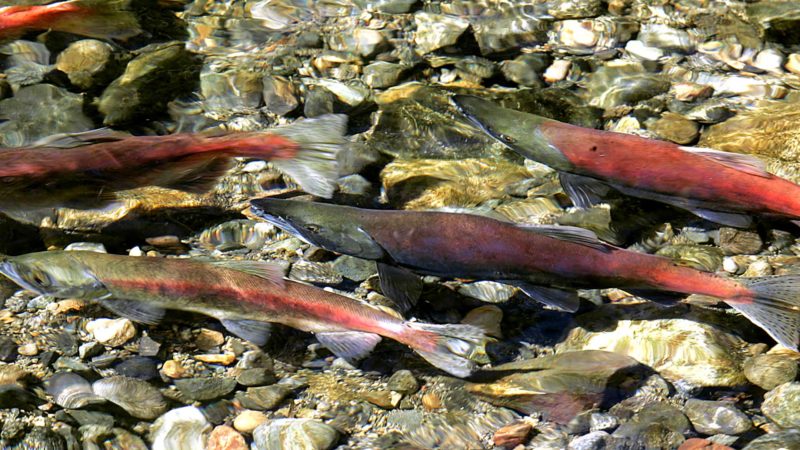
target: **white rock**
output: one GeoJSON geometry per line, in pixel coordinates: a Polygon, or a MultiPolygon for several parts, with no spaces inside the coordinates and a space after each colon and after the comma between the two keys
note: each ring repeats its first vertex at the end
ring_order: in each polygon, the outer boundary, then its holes
{"type": "Polygon", "coordinates": [[[127,342],[135,336],[136,330],[133,323],[128,318],[120,318],[118,319],[96,319],[86,324],[85,328],[93,337],[99,343],[113,347],[121,346],[127,342]]]}
{"type": "Polygon", "coordinates": [[[565,79],[571,67],[571,60],[556,60],[548,67],[543,75],[544,80],[549,83],[553,83],[565,79]]]}

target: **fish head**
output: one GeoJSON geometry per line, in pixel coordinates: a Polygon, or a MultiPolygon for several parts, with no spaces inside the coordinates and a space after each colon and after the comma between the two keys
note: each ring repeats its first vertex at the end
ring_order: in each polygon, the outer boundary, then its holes
{"type": "Polygon", "coordinates": [[[346,206],[280,199],[264,198],[251,200],[251,209],[256,215],[281,229],[310,244],[330,251],[368,259],[380,259],[384,254],[383,248],[363,229],[363,210],[346,206]]]}
{"type": "Polygon", "coordinates": [[[490,101],[478,97],[467,95],[453,95],[452,100],[458,110],[474,125],[496,140],[525,157],[550,166],[558,170],[569,170],[573,166],[562,152],[549,141],[542,131],[541,125],[552,120],[540,116],[502,107],[490,101]]]}
{"type": "Polygon", "coordinates": [[[43,295],[48,295],[58,298],[70,298],[93,299],[100,298],[108,294],[104,285],[96,278],[91,269],[67,252],[60,251],[32,253],[18,256],[5,256],[0,261],[0,272],[7,277],[25,289],[43,295]]]}

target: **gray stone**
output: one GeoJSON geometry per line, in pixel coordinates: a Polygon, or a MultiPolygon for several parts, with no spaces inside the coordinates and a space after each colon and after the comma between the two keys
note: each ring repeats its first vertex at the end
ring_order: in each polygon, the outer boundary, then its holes
{"type": "Polygon", "coordinates": [[[271,410],[277,408],[286,397],[292,390],[288,387],[278,384],[274,385],[248,388],[246,392],[238,392],[235,397],[241,404],[245,408],[256,410],[271,410]]]}
{"type": "Polygon", "coordinates": [[[253,431],[254,450],[327,450],[333,447],[339,437],[339,433],[333,427],[312,419],[277,419],[261,425],[253,431]]]}
{"type": "Polygon", "coordinates": [[[146,117],[165,112],[167,103],[178,96],[191,93],[195,86],[199,75],[200,63],[198,57],[187,50],[183,42],[168,42],[148,46],[138,51],[139,55],[128,63],[123,74],[112,82],[100,96],[97,107],[104,116],[104,125],[115,125],[128,123],[139,118],[146,117]]]}
{"type": "Polygon", "coordinates": [[[274,383],[277,381],[274,373],[271,369],[263,368],[254,368],[242,370],[236,378],[236,381],[243,386],[261,386],[274,383]]]}
{"type": "Polygon", "coordinates": [[[618,419],[613,415],[606,413],[595,413],[590,414],[590,431],[609,431],[615,429],[619,424],[618,419]]]}
{"type": "Polygon", "coordinates": [[[745,446],[742,450],[796,450],[800,449],[800,430],[788,430],[790,431],[778,432],[764,435],[755,439],[745,446]]]}
{"type": "Polygon", "coordinates": [[[132,416],[137,418],[150,420],[158,417],[166,411],[167,407],[166,401],[158,389],[146,382],[138,379],[121,376],[115,376],[101,379],[93,383],[92,388],[94,393],[118,405],[132,416]]]}
{"type": "Polygon", "coordinates": [[[462,18],[455,16],[435,14],[422,11],[415,13],[414,17],[417,28],[414,39],[417,46],[418,53],[423,54],[451,45],[455,44],[458,39],[470,25],[468,21],[462,18]]]}
{"type": "Polygon", "coordinates": [[[269,112],[280,116],[284,115],[294,110],[299,106],[299,102],[294,85],[287,79],[279,76],[267,75],[262,78],[263,87],[264,109],[269,112]]]}
{"type": "Polygon", "coordinates": [[[798,372],[798,366],[797,362],[783,355],[760,354],[746,360],[743,367],[744,373],[748,380],[752,383],[766,390],[772,390],[778,386],[795,380],[798,372]]]}
{"type": "Polygon", "coordinates": [[[190,378],[186,379],[179,379],[174,381],[177,388],[187,399],[195,401],[203,401],[216,399],[224,396],[230,393],[235,388],[237,383],[235,379],[231,378],[190,378]]]}
{"type": "Polygon", "coordinates": [[[575,437],[569,444],[568,450],[603,450],[609,448],[607,444],[611,440],[611,436],[606,431],[595,431],[584,435],[575,437]]]}
{"type": "Polygon", "coordinates": [[[542,85],[542,75],[551,62],[551,58],[547,55],[543,54],[523,54],[512,60],[505,61],[500,65],[501,71],[506,78],[522,86],[538,87],[542,85]]]}
{"type": "Polygon", "coordinates": [[[80,132],[94,128],[94,122],[83,114],[84,98],[82,94],[74,94],[50,84],[39,84],[20,88],[13,97],[0,101],[0,119],[7,120],[0,125],[0,146],[21,146],[29,144],[37,140],[57,133],[80,132]]]}
{"type": "Polygon", "coordinates": [[[765,394],[762,406],[762,413],[768,418],[783,428],[800,428],[800,383],[796,382],[789,382],[781,385],[770,391],[765,394]]]}
{"type": "Polygon", "coordinates": [[[370,87],[378,89],[391,87],[397,84],[402,74],[407,68],[406,66],[399,64],[382,61],[377,61],[364,67],[362,79],[370,87]]]}
{"type": "Polygon", "coordinates": [[[399,370],[390,377],[387,383],[387,389],[398,392],[402,394],[409,395],[416,393],[419,388],[419,383],[409,370],[399,370]]]}
{"type": "Polygon", "coordinates": [[[697,432],[707,435],[721,434],[736,435],[749,431],[752,427],[752,423],[748,416],[730,404],[722,402],[691,399],[685,403],[684,411],[697,432]]]}
{"type": "Polygon", "coordinates": [[[347,255],[342,255],[333,262],[333,269],[345,277],[356,282],[360,282],[365,280],[377,272],[377,267],[374,261],[358,258],[347,255]]]}

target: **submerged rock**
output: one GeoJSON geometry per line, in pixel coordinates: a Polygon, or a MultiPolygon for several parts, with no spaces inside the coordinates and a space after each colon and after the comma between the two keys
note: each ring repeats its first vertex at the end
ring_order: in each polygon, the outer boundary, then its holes
{"type": "Polygon", "coordinates": [[[732,435],[738,435],[749,431],[753,426],[751,420],[743,413],[730,404],[722,402],[698,400],[699,399],[689,399],[684,406],[684,411],[688,417],[697,432],[707,435],[723,434],[732,435]]]}
{"type": "Polygon", "coordinates": [[[470,23],[466,20],[455,16],[433,14],[421,11],[414,14],[414,17],[417,28],[414,39],[419,53],[424,54],[441,48],[447,46],[455,44],[458,39],[468,27],[470,23]]]}
{"type": "Polygon", "coordinates": [[[494,367],[484,375],[512,373],[489,383],[468,383],[467,390],[496,405],[508,407],[527,414],[541,413],[545,419],[559,423],[567,423],[580,413],[602,405],[608,406],[630,394],[647,370],[633,358],[616,353],[589,350],[565,353],[509,363],[494,367]]]}
{"type": "Polygon", "coordinates": [[[261,425],[253,431],[254,448],[258,450],[327,450],[333,447],[340,434],[333,428],[319,421],[308,419],[277,419],[261,425]]]}
{"type": "Polygon", "coordinates": [[[114,48],[109,44],[101,41],[90,39],[86,39],[72,43],[58,55],[55,67],[66,74],[72,84],[84,90],[107,84],[121,72],[127,59],[126,55],[114,54],[114,48]]]}
{"type": "Polygon", "coordinates": [[[723,122],[710,127],[702,134],[699,145],[725,151],[755,155],[767,162],[767,171],[796,182],[800,181],[800,131],[795,125],[800,118],[800,111],[796,103],[778,102],[766,102],[761,106],[741,113],[723,122]]]}
{"type": "MultiPolygon", "coordinates": [[[[722,318],[709,311],[682,306],[671,308],[666,308],[649,303],[626,305],[604,305],[594,311],[576,317],[579,327],[572,329],[566,339],[556,347],[558,352],[593,349],[611,351],[630,356],[651,367],[670,381],[684,380],[699,386],[739,386],[746,382],[742,369],[743,360],[750,355],[750,345],[737,336],[709,323],[719,323],[722,318]]],[[[749,329],[749,325],[744,327],[730,323],[730,329],[749,329]]]]}
{"type": "Polygon", "coordinates": [[[191,93],[197,82],[200,66],[198,59],[186,49],[183,42],[170,42],[162,44],[154,44],[138,51],[139,55],[129,62],[123,74],[112,82],[105,90],[98,100],[98,109],[104,116],[104,125],[117,125],[129,123],[137,119],[165,113],[167,103],[177,97],[191,93]]]}
{"type": "Polygon", "coordinates": [[[201,411],[194,407],[188,406],[171,410],[157,419],[153,424],[150,431],[150,439],[152,443],[152,450],[197,449],[205,448],[206,436],[211,430],[211,426],[201,411]]]}
{"type": "Polygon", "coordinates": [[[155,419],[165,412],[167,408],[167,404],[160,392],[146,381],[122,376],[116,376],[97,380],[91,387],[96,394],[121,407],[132,416],[143,419],[155,419]]]}
{"type": "Polygon", "coordinates": [[[48,84],[39,84],[20,88],[13,97],[0,101],[0,119],[7,120],[0,124],[0,145],[10,147],[28,145],[39,139],[58,133],[80,132],[94,128],[94,124],[83,112],[84,98],[82,94],[75,94],[58,87],[48,84]]]}
{"type": "Polygon", "coordinates": [[[795,380],[798,373],[798,363],[792,359],[783,355],[761,354],[748,359],[744,362],[744,374],[750,382],[766,390],[771,390],[781,385],[795,380]]]}
{"type": "Polygon", "coordinates": [[[468,159],[455,160],[418,159],[414,160],[396,160],[385,166],[381,173],[381,179],[384,191],[391,204],[403,209],[432,209],[448,207],[471,207],[478,206],[490,200],[507,198],[513,185],[530,178],[530,174],[524,167],[517,164],[489,159],[468,159]]]}
{"type": "Polygon", "coordinates": [[[742,450],[774,450],[795,449],[800,448],[800,431],[796,430],[788,430],[764,435],[755,439],[745,446],[742,450]]]}
{"type": "Polygon", "coordinates": [[[765,394],[763,403],[761,408],[764,415],[781,427],[784,428],[796,428],[800,427],[800,383],[796,382],[789,382],[781,385],[770,391],[765,394]]]}

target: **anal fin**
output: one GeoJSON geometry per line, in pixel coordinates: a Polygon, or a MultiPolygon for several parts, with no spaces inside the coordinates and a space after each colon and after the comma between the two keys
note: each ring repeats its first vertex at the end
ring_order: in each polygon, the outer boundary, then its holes
{"type": "Polygon", "coordinates": [[[381,337],[377,334],[354,331],[344,331],[342,332],[324,332],[316,333],[317,340],[337,356],[350,361],[360,360],[370,354],[377,344],[381,341],[381,337]]]}
{"type": "Polygon", "coordinates": [[[402,312],[408,311],[415,305],[421,294],[423,287],[422,279],[417,275],[406,269],[383,263],[377,263],[380,282],[380,287],[384,294],[395,302],[402,312]]]}
{"type": "Polygon", "coordinates": [[[558,310],[572,313],[578,310],[580,302],[576,291],[572,291],[532,284],[523,281],[513,280],[508,280],[503,282],[517,287],[525,294],[535,300],[547,306],[554,308],[558,310]]]}
{"type": "Polygon", "coordinates": [[[265,322],[253,320],[245,320],[221,319],[220,321],[223,326],[227,330],[233,334],[254,344],[260,347],[266,344],[270,334],[272,324],[265,322]]]}

